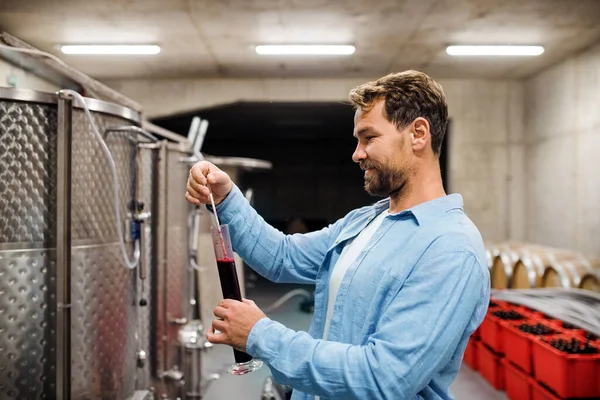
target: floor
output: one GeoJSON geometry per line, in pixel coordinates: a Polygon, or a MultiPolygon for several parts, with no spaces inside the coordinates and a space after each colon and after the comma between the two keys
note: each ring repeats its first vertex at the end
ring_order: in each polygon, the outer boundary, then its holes
{"type": "MultiPolygon", "coordinates": [[[[228,346],[217,345],[208,351],[204,359],[203,369],[206,377],[211,373],[220,373],[220,378],[210,383],[205,392],[204,400],[232,400],[237,399],[260,400],[264,380],[271,375],[269,369],[265,366],[256,372],[243,376],[233,376],[226,373],[227,369],[233,361],[233,355],[231,350],[228,346]]],[[[451,387],[452,392],[457,400],[506,400],[507,398],[504,392],[499,392],[493,388],[476,372],[463,365],[455,381],[451,387]]],[[[249,287],[247,287],[247,297],[253,300],[263,309],[269,306],[288,291],[300,287],[296,285],[272,284],[259,278],[255,281],[249,280],[249,287]]],[[[307,330],[313,315],[299,311],[299,305],[303,298],[295,297],[267,316],[294,330],[307,330]]]]}

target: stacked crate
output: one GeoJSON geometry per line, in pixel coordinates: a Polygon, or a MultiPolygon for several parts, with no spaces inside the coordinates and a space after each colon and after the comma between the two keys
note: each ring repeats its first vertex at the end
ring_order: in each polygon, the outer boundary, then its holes
{"type": "Polygon", "coordinates": [[[483,376],[494,388],[506,391],[510,400],[555,400],[575,398],[582,399],[600,399],[600,339],[585,331],[525,307],[499,301],[492,299],[487,315],[477,332],[471,337],[464,356],[464,362],[483,376]]]}

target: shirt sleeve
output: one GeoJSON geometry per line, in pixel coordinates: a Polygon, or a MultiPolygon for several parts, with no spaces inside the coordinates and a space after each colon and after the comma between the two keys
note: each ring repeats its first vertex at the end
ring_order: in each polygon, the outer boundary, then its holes
{"type": "Polygon", "coordinates": [[[339,220],[335,223],[321,230],[304,234],[287,235],[272,227],[251,207],[235,184],[232,190],[225,200],[216,207],[221,223],[226,223],[230,225],[230,233],[233,249],[252,269],[273,282],[302,283],[314,284],[317,273],[323,262],[330,246],[341,230],[343,220],[339,220]]]}
{"type": "Polygon", "coordinates": [[[268,318],[261,319],[251,331],[247,344],[247,352],[268,364],[277,382],[290,385],[295,389],[314,395],[347,399],[414,399],[428,384],[436,372],[448,364],[466,331],[476,329],[471,322],[477,305],[485,294],[483,273],[476,258],[472,253],[467,251],[450,253],[423,259],[417,264],[390,305],[383,313],[374,332],[362,346],[314,339],[305,332],[295,332],[268,318]]]}

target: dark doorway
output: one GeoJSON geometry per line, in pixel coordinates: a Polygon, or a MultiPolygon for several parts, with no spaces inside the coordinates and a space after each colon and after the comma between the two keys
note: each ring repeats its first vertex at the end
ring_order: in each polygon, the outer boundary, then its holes
{"type": "MultiPolygon", "coordinates": [[[[240,186],[254,189],[254,206],[261,215],[275,227],[283,229],[294,219],[301,218],[310,230],[315,230],[334,222],[355,208],[371,204],[379,199],[370,196],[363,189],[363,173],[351,159],[356,143],[352,135],[354,111],[349,104],[329,102],[273,103],[265,102],[240,102],[157,119],[153,123],[186,136],[194,115],[209,121],[209,126],[202,151],[209,155],[248,157],[271,161],[274,167],[271,171],[252,173],[243,176],[240,186]]],[[[447,134],[441,154],[442,172],[445,184],[447,181],[447,134]]]]}

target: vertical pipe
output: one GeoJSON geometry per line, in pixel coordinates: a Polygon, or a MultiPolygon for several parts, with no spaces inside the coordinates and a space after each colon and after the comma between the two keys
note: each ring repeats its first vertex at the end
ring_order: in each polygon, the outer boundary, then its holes
{"type": "Polygon", "coordinates": [[[160,151],[159,161],[161,166],[159,189],[159,200],[161,204],[160,217],[159,223],[162,236],[162,258],[160,261],[159,266],[161,277],[160,281],[162,286],[158,289],[161,291],[162,309],[162,326],[160,327],[162,334],[162,346],[163,350],[162,371],[166,371],[170,367],[168,364],[169,357],[168,328],[169,323],[168,318],[168,293],[167,288],[168,284],[167,280],[168,246],[168,236],[167,232],[168,216],[168,203],[167,189],[168,177],[168,156],[167,142],[163,141],[160,151]]]}
{"type": "Polygon", "coordinates": [[[150,289],[151,309],[150,318],[151,322],[150,335],[150,355],[151,373],[154,377],[162,368],[158,353],[159,343],[158,333],[160,329],[159,321],[161,320],[158,313],[161,309],[159,305],[159,285],[162,278],[159,274],[161,270],[162,261],[158,258],[162,253],[158,250],[161,246],[159,241],[161,237],[159,231],[159,227],[162,226],[160,189],[159,170],[160,157],[164,143],[160,143],[158,148],[152,150],[152,195],[158,193],[159,197],[153,197],[152,203],[150,225],[151,223],[151,257],[150,274],[151,280],[150,289]]]}
{"type": "Polygon", "coordinates": [[[56,336],[57,340],[56,395],[57,400],[70,399],[71,375],[71,245],[71,166],[72,124],[72,99],[60,91],[58,103],[57,156],[57,248],[56,253],[57,303],[57,329],[56,336]]]}

